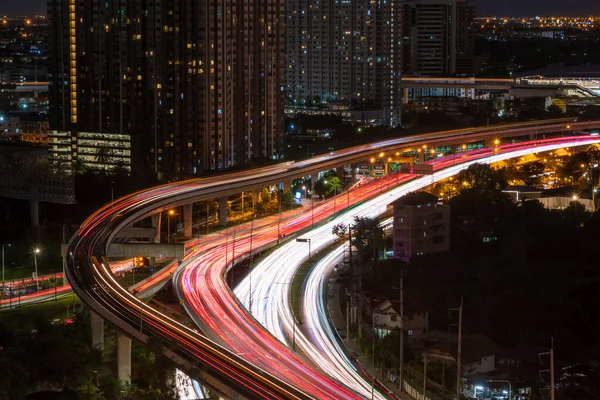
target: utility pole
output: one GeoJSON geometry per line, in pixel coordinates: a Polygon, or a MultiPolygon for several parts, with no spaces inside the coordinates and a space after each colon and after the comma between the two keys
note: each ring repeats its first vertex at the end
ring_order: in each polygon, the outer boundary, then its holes
{"type": "Polygon", "coordinates": [[[400,276],[400,327],[399,360],[399,375],[400,389],[402,392],[403,386],[403,377],[404,355],[404,310],[403,276],[403,272],[405,268],[401,267],[400,276]]]}
{"type": "Polygon", "coordinates": [[[279,194],[278,207],[279,207],[278,214],[278,231],[277,244],[281,243],[280,242],[281,234],[280,235],[281,216],[281,208],[282,194],[282,190],[279,190],[279,194]]]}
{"type": "Polygon", "coordinates": [[[553,349],[554,345],[553,336],[551,339],[550,360],[550,371],[551,383],[550,381],[551,387],[551,393],[550,391],[551,396],[551,400],[555,400],[555,385],[554,364],[554,353],[553,349]]]}
{"type": "Polygon", "coordinates": [[[540,376],[542,372],[550,372],[550,400],[555,400],[555,385],[554,362],[554,341],[552,336],[551,338],[551,347],[549,352],[541,353],[537,354],[540,358],[540,362],[544,363],[542,362],[541,356],[545,355],[549,355],[550,359],[550,367],[549,371],[547,370],[540,371],[540,376]]]}
{"type": "Polygon", "coordinates": [[[206,233],[208,236],[209,232],[209,203],[207,200],[206,207],[206,233]]]}
{"type": "Polygon", "coordinates": [[[249,312],[252,316],[252,300],[253,295],[252,290],[252,256],[253,234],[254,214],[253,212],[253,217],[251,223],[250,237],[249,266],[249,289],[250,287],[249,294],[249,312]]]}
{"type": "Polygon", "coordinates": [[[423,380],[423,399],[426,400],[426,393],[427,373],[427,353],[424,353],[423,358],[424,363],[423,380]]]}
{"type": "Polygon", "coordinates": [[[349,299],[347,299],[346,304],[346,338],[349,339],[350,337],[350,303],[349,299]]]}
{"type": "Polygon", "coordinates": [[[463,296],[461,296],[460,307],[458,308],[450,309],[450,311],[458,311],[459,315],[458,324],[458,339],[457,356],[456,363],[457,361],[456,392],[457,400],[460,400],[461,386],[461,381],[462,359],[462,330],[463,308],[463,296]]]}

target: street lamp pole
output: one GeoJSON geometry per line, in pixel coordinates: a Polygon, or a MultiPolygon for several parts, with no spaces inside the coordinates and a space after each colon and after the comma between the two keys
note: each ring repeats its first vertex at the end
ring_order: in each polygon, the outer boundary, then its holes
{"type": "Polygon", "coordinates": [[[35,270],[36,288],[38,292],[39,290],[39,279],[38,272],[37,259],[37,255],[40,251],[39,247],[34,250],[34,260],[35,270]]]}
{"type": "Polygon", "coordinates": [[[253,258],[252,254],[253,238],[253,225],[255,216],[253,212],[253,217],[251,222],[250,239],[249,263],[249,297],[248,301],[249,305],[249,313],[252,314],[253,293],[252,290],[252,264],[253,258]]]}
{"type": "Polygon", "coordinates": [[[296,242],[304,243],[308,243],[309,253],[309,260],[311,257],[311,239],[309,238],[298,238],[297,237],[296,242]]]}
{"type": "Polygon", "coordinates": [[[5,273],[5,249],[4,251],[5,246],[7,247],[11,247],[11,244],[3,244],[1,245],[2,249],[2,277],[3,289],[4,291],[5,273]]]}
{"type": "MultiPolygon", "coordinates": [[[[278,205],[279,209],[278,214],[278,229],[277,244],[279,244],[281,235],[280,234],[281,215],[281,204],[282,196],[282,192],[280,189],[279,194],[279,198],[278,205]]],[[[254,214],[253,216],[253,221],[254,219],[254,214]]]]}
{"type": "Polygon", "coordinates": [[[336,201],[337,191],[337,187],[334,187],[334,200],[333,213],[335,217],[336,211],[336,201]]]}
{"type": "Polygon", "coordinates": [[[171,225],[171,221],[170,223],[171,217],[171,216],[175,214],[174,210],[169,210],[168,215],[168,243],[170,243],[171,239],[170,231],[171,225]]]}

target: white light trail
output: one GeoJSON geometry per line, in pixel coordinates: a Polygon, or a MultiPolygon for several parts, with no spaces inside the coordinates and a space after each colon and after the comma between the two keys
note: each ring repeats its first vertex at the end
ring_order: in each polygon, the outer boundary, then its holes
{"type": "MultiPolygon", "coordinates": [[[[247,308],[252,295],[252,313],[255,318],[283,343],[289,346],[292,337],[296,347],[322,370],[367,398],[371,398],[371,383],[363,378],[349,361],[333,336],[322,307],[317,304],[303,305],[302,321],[306,323],[308,338],[295,322],[290,302],[290,286],[299,267],[308,257],[308,244],[292,241],[279,248],[252,269],[252,293],[250,293],[250,279],[248,275],[235,289],[235,294],[247,308]]],[[[338,238],[331,233],[333,226],[341,223],[346,225],[351,224],[356,216],[374,218],[384,213],[388,204],[409,193],[450,177],[476,163],[493,163],[508,159],[565,147],[586,146],[599,142],[598,138],[584,141],[570,141],[530,147],[519,150],[485,156],[479,159],[463,162],[438,171],[429,176],[417,178],[365,202],[345,213],[303,235],[302,238],[310,239],[312,255],[333,243],[338,238]]],[[[315,288],[311,288],[312,293],[305,295],[305,301],[317,302],[320,297],[314,293],[315,288]]],[[[308,283],[323,288],[315,271],[311,279],[317,279],[317,283],[308,283]]],[[[375,392],[375,399],[385,399],[383,394],[375,392]]],[[[336,257],[336,251],[326,257],[336,257]]]]}

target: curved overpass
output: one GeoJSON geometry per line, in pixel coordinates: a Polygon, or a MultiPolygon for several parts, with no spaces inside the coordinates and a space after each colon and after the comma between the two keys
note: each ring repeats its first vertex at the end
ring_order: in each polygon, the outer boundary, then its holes
{"type": "MultiPolygon", "coordinates": [[[[236,392],[247,398],[279,398],[302,399],[311,397],[263,370],[252,365],[239,356],[140,301],[118,284],[111,273],[105,256],[112,240],[119,231],[139,219],[170,207],[210,198],[219,197],[292,179],[348,163],[360,161],[384,151],[398,151],[422,144],[434,145],[476,140],[481,138],[540,134],[565,131],[567,120],[554,121],[541,122],[433,133],[384,141],[355,147],[297,163],[290,162],[257,169],[202,179],[196,179],[173,183],[138,192],[120,199],[99,210],[84,222],[69,244],[67,276],[75,291],[92,310],[132,337],[144,343],[157,339],[164,345],[164,352],[193,376],[202,380],[211,387],[222,393],[236,392]]],[[[600,122],[571,123],[570,129],[599,128],[600,122]]]]}

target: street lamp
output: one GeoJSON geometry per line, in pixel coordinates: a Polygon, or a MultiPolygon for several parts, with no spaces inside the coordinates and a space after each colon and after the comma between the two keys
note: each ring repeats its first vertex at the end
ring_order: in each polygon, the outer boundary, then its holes
{"type": "MultiPolygon", "coordinates": [[[[4,286],[5,278],[5,264],[4,266],[5,260],[5,249],[4,251],[5,246],[7,247],[11,247],[11,244],[3,244],[1,245],[2,249],[2,281],[3,285],[4,286]]],[[[4,287],[3,287],[3,288],[4,291],[4,287]]]]}
{"type": "Polygon", "coordinates": [[[304,196],[305,198],[307,197],[306,186],[302,186],[302,188],[304,192],[304,196]]]}
{"type": "Polygon", "coordinates": [[[169,244],[171,239],[170,230],[171,224],[170,219],[171,221],[171,216],[175,215],[175,211],[173,210],[169,210],[168,213],[168,242],[169,244]]]}
{"type": "Polygon", "coordinates": [[[39,248],[36,248],[33,253],[34,255],[35,274],[36,283],[36,287],[39,292],[39,278],[38,273],[37,258],[37,254],[41,253],[39,248]]]}
{"type": "Polygon", "coordinates": [[[296,242],[304,243],[308,243],[309,255],[309,260],[311,257],[311,239],[309,238],[298,238],[297,237],[296,242]]]}

